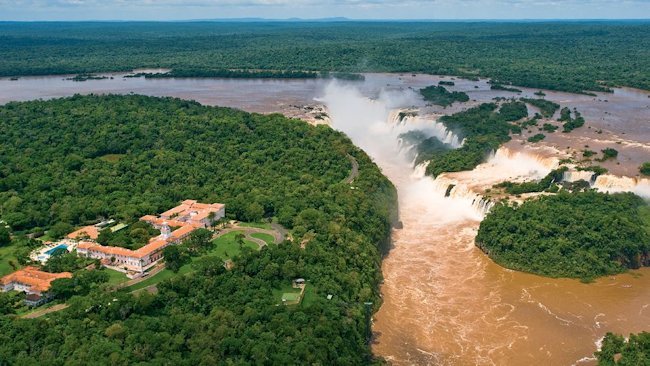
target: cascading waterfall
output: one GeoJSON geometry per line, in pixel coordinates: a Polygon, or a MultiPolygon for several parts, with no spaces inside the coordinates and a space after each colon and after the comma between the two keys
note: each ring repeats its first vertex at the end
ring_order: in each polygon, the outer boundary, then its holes
{"type": "Polygon", "coordinates": [[[646,178],[630,177],[623,177],[606,174],[598,176],[592,186],[598,190],[604,192],[614,193],[619,192],[632,192],[647,199],[650,199],[650,179],[646,178]]]}
{"type": "Polygon", "coordinates": [[[566,182],[575,182],[579,180],[583,180],[593,184],[595,179],[594,178],[595,173],[591,171],[569,170],[563,173],[562,180],[566,182]]]}
{"type": "Polygon", "coordinates": [[[428,118],[415,114],[416,112],[412,110],[397,109],[390,112],[388,118],[388,123],[391,125],[403,125],[409,130],[420,130],[425,133],[429,137],[436,137],[437,139],[453,148],[458,148],[462,146],[465,141],[446,127],[443,123],[439,122],[434,118],[428,118]]]}
{"type": "Polygon", "coordinates": [[[618,176],[609,174],[597,175],[591,171],[580,171],[572,169],[563,174],[563,181],[568,182],[574,182],[580,180],[584,180],[588,182],[592,188],[596,189],[601,192],[615,193],[620,192],[632,192],[644,198],[650,199],[650,179],[645,178],[618,176]]]}
{"type": "MultiPolygon", "coordinates": [[[[636,278],[622,275],[589,285],[574,281],[548,279],[503,269],[490,261],[473,243],[479,223],[490,204],[481,197],[486,189],[501,181],[528,181],[541,178],[558,166],[557,154],[526,146],[524,151],[502,147],[472,171],[445,173],[434,179],[426,175],[427,162],[415,166],[398,141],[400,134],[408,131],[412,122],[397,121],[395,108],[417,104],[403,95],[381,92],[377,101],[372,101],[355,88],[333,82],[325,91],[324,100],[332,117],[332,127],[344,132],[377,163],[397,188],[402,228],[392,233],[394,247],[382,263],[384,282],[382,286],[383,303],[372,324],[378,336],[372,350],[396,365],[429,364],[570,364],[593,353],[593,338],[600,337],[608,324],[625,322],[622,329],[628,332],[639,332],[641,324],[647,324],[647,275],[636,278]],[[619,314],[630,315],[629,319],[620,319],[619,314]]],[[[601,179],[599,185],[616,186],[601,179]]]]}

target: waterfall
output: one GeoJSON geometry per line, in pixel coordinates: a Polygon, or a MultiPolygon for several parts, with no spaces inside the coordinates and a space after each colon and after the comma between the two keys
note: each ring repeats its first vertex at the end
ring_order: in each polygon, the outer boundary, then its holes
{"type": "Polygon", "coordinates": [[[602,192],[614,193],[619,192],[632,192],[647,199],[650,199],[650,179],[646,178],[630,177],[617,176],[608,174],[598,176],[592,186],[594,188],[602,192]]]}
{"type": "Polygon", "coordinates": [[[464,144],[464,140],[447,128],[443,123],[439,122],[432,116],[426,117],[418,115],[416,111],[405,109],[396,109],[389,112],[388,123],[394,126],[398,126],[406,131],[413,130],[420,130],[425,133],[429,137],[435,137],[439,140],[455,149],[460,147],[464,144]]]}
{"type": "Polygon", "coordinates": [[[464,206],[469,207],[482,219],[494,205],[494,203],[482,196],[462,181],[448,177],[446,174],[442,174],[435,178],[433,182],[435,189],[435,194],[442,196],[451,201],[464,206]]]}
{"type": "Polygon", "coordinates": [[[569,171],[564,172],[562,180],[566,182],[574,182],[579,180],[583,180],[588,182],[593,185],[594,181],[595,172],[589,171],[567,170],[569,171]]]}

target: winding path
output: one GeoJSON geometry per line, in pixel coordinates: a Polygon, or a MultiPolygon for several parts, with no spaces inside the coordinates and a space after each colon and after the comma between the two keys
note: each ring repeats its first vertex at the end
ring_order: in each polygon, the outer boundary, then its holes
{"type": "Polygon", "coordinates": [[[344,181],[347,184],[351,184],[358,177],[359,173],[359,165],[356,159],[351,155],[347,154],[347,158],[351,161],[352,167],[350,174],[344,181]]]}
{"type": "Polygon", "coordinates": [[[272,224],[272,226],[275,225],[283,230],[277,230],[274,226],[274,230],[263,229],[259,228],[251,227],[246,227],[235,225],[235,226],[220,230],[218,233],[213,236],[213,240],[229,233],[234,232],[243,232],[247,240],[254,242],[261,248],[267,245],[266,241],[258,238],[252,237],[252,234],[261,233],[271,235],[274,237],[274,243],[279,244],[283,242],[286,236],[286,230],[281,226],[277,224],[272,224]]]}

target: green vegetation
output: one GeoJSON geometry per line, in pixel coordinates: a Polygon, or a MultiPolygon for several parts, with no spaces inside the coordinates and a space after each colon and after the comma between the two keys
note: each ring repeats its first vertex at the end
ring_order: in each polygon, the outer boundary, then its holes
{"type": "MultiPolygon", "coordinates": [[[[162,212],[184,199],[226,203],[229,219],[256,221],[274,217],[291,232],[296,242],[266,246],[260,250],[241,250],[229,271],[224,268],[223,259],[211,253],[210,240],[184,243],[179,247],[191,258],[175,272],[169,270],[125,291],[109,291],[112,276],[103,271],[76,271],[73,279],[54,281],[53,289],[70,307],[40,319],[24,320],[0,315],[0,359],[9,364],[66,364],[254,364],[365,364],[371,356],[364,330],[364,302],[371,301],[378,307],[381,257],[388,247],[391,220],[395,220],[395,189],[368,157],[344,135],[326,127],[316,127],[277,115],[250,114],[226,108],[207,107],[179,99],[136,96],[77,96],[63,99],[8,104],[0,108],[0,198],[3,218],[18,232],[46,228],[58,222],[78,225],[109,216],[128,223],[143,215],[162,212]],[[298,307],[279,307],[272,291],[298,277],[306,278],[320,292],[298,307]],[[360,164],[354,191],[343,181],[350,172],[349,154],[360,164]],[[157,286],[158,294],[128,291],[152,284],[157,286]],[[123,154],[115,164],[97,158],[108,154],[123,154]],[[306,234],[311,238],[303,250],[299,244],[306,234]],[[338,301],[328,301],[321,294],[333,294],[338,301]]],[[[29,248],[31,242],[20,233],[8,248],[29,248]]]]}
{"type": "Polygon", "coordinates": [[[454,172],[472,169],[485,160],[489,153],[496,150],[501,144],[510,140],[510,131],[520,132],[520,127],[511,123],[527,117],[527,110],[525,104],[521,102],[510,102],[502,105],[499,111],[496,103],[488,103],[448,116],[443,116],[440,120],[446,127],[461,136],[465,137],[465,141],[462,147],[453,150],[445,149],[440,146],[434,146],[428,151],[423,151],[418,158],[422,161],[429,160],[429,164],[426,171],[428,175],[436,176],[443,172],[454,172]]]}
{"type": "Polygon", "coordinates": [[[543,134],[539,133],[532,136],[527,139],[528,142],[535,143],[541,141],[547,137],[543,134]]]}
{"type": "Polygon", "coordinates": [[[639,170],[641,174],[646,176],[650,176],[650,162],[645,162],[640,166],[639,170]]]}
{"type": "Polygon", "coordinates": [[[583,150],[583,157],[588,158],[589,158],[595,155],[596,153],[596,152],[591,150],[585,149],[587,150],[583,150]]]}
{"type": "Polygon", "coordinates": [[[108,275],[108,279],[107,283],[114,285],[120,284],[129,280],[129,278],[124,273],[111,269],[105,268],[101,269],[108,275]]]}
{"type": "Polygon", "coordinates": [[[439,80],[438,85],[450,86],[454,86],[456,84],[452,81],[440,81],[439,80]]]}
{"type": "Polygon", "coordinates": [[[568,170],[565,166],[557,169],[553,170],[538,182],[531,182],[515,183],[507,181],[494,185],[495,188],[504,188],[507,193],[515,195],[526,193],[539,192],[557,192],[559,189],[556,184],[562,181],[564,172],[568,170]]]}
{"type": "Polygon", "coordinates": [[[95,262],[95,260],[77,256],[75,252],[69,252],[64,249],[54,251],[47,262],[42,268],[44,271],[53,273],[68,272],[73,272],[86,267],[95,262]]]}
{"type": "Polygon", "coordinates": [[[596,160],[602,162],[611,159],[616,159],[618,155],[618,151],[616,149],[610,148],[606,148],[600,151],[603,153],[603,156],[599,159],[596,160]]]}
{"type": "Polygon", "coordinates": [[[258,70],[376,72],[415,72],[461,76],[474,81],[479,76],[492,78],[502,83],[536,88],[580,92],[587,90],[607,90],[608,86],[621,85],[650,89],[650,41],[647,36],[650,26],[646,21],[609,22],[598,21],[582,22],[368,22],[188,22],[115,22],[111,23],[91,22],[59,23],[61,22],[0,23],[0,55],[0,76],[89,73],[121,70],[126,71],[143,67],[159,67],[200,72],[212,70],[258,70]]]}
{"type": "Polygon", "coordinates": [[[549,133],[551,133],[555,132],[558,128],[559,127],[548,123],[544,123],[542,127],[543,130],[549,133]]]}
{"type": "Polygon", "coordinates": [[[413,130],[400,134],[400,138],[408,145],[412,145],[411,152],[417,155],[415,162],[416,165],[428,160],[432,157],[450,150],[452,148],[435,137],[428,137],[424,132],[417,130],[413,130]]]}
{"type": "Polygon", "coordinates": [[[79,74],[67,80],[69,80],[80,82],[81,82],[89,80],[99,80],[108,79],[108,77],[106,76],[97,76],[90,74],[79,74]]]}
{"type": "Polygon", "coordinates": [[[9,228],[4,223],[0,222],[0,247],[6,246],[11,244],[11,234],[9,228]]]}
{"type": "Polygon", "coordinates": [[[222,236],[214,240],[214,249],[208,254],[216,256],[224,260],[233,258],[239,255],[243,248],[249,248],[256,251],[259,247],[259,245],[249,240],[244,239],[242,232],[234,231],[222,236]]]}
{"type": "Polygon", "coordinates": [[[450,92],[443,86],[430,86],[419,90],[422,97],[423,95],[424,100],[444,107],[452,105],[455,102],[465,102],[469,101],[469,97],[466,93],[462,92],[450,92]]]}
{"type": "Polygon", "coordinates": [[[563,125],[563,131],[561,132],[567,133],[572,131],[572,130],[583,126],[585,122],[584,118],[581,115],[577,110],[573,110],[574,118],[571,117],[571,111],[568,107],[564,107],[560,112],[560,118],[557,120],[565,123],[563,125]]]}
{"type": "Polygon", "coordinates": [[[0,246],[0,277],[10,273],[16,270],[21,267],[18,263],[15,253],[17,249],[17,245],[13,245],[9,246],[0,246]]]}
{"type": "Polygon", "coordinates": [[[599,366],[612,366],[619,365],[623,366],[628,365],[647,365],[650,358],[650,333],[646,332],[642,332],[638,334],[631,334],[627,340],[621,336],[608,332],[603,339],[601,350],[595,353],[599,366]]]}
{"type": "Polygon", "coordinates": [[[639,213],[639,208],[646,205],[641,198],[630,193],[605,194],[592,191],[572,193],[562,191],[556,195],[544,196],[524,202],[521,206],[502,204],[496,205],[481,224],[476,240],[477,245],[496,262],[505,267],[551,277],[568,277],[589,280],[596,277],[623,272],[627,269],[650,264],[647,259],[650,249],[650,235],[639,213]]]}
{"type": "Polygon", "coordinates": [[[607,169],[597,165],[593,165],[591,166],[579,167],[575,168],[579,171],[591,171],[595,173],[595,176],[605,174],[609,171],[607,169]]]}
{"type": "Polygon", "coordinates": [[[108,229],[101,230],[97,239],[97,242],[103,245],[110,246],[116,246],[134,250],[138,249],[147,244],[150,240],[152,238],[160,235],[160,231],[156,229],[148,223],[144,221],[136,221],[128,226],[128,229],[124,229],[115,231],[108,229]]]}
{"type": "Polygon", "coordinates": [[[240,222],[236,225],[243,227],[250,227],[263,229],[267,230],[271,230],[273,229],[271,224],[270,223],[256,222],[255,223],[251,222],[240,222]]]}
{"type": "Polygon", "coordinates": [[[520,100],[524,102],[534,106],[538,108],[543,116],[547,118],[551,118],[560,107],[560,105],[551,101],[543,99],[520,98],[520,100]]]}
{"type": "Polygon", "coordinates": [[[274,236],[269,234],[263,233],[252,233],[251,236],[252,237],[263,240],[264,241],[268,244],[272,244],[276,241],[275,240],[274,236]]]}
{"type": "Polygon", "coordinates": [[[521,90],[516,88],[505,86],[499,83],[492,83],[490,87],[491,90],[498,90],[512,92],[516,93],[520,93],[523,91],[521,90]]]}
{"type": "Polygon", "coordinates": [[[163,281],[171,279],[180,276],[191,273],[193,269],[193,265],[189,263],[180,267],[176,272],[166,268],[155,274],[150,276],[142,281],[130,286],[125,288],[126,291],[136,291],[150,286],[159,284],[163,281]]]}

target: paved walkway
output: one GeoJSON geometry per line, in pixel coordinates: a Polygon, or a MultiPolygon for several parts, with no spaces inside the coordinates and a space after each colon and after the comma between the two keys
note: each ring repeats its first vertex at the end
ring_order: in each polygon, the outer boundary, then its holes
{"type": "Polygon", "coordinates": [[[133,279],[127,281],[119,284],[115,286],[115,289],[118,289],[128,287],[134,285],[143,281],[155,275],[159,272],[166,268],[165,267],[163,262],[160,262],[157,264],[149,271],[147,276],[143,276],[133,279]]]}
{"type": "MultiPolygon", "coordinates": [[[[250,234],[258,233],[262,233],[272,235],[274,238],[274,243],[279,244],[283,242],[286,234],[283,233],[278,230],[272,230],[250,227],[238,226],[236,223],[234,226],[220,230],[218,233],[213,236],[213,240],[232,232],[242,232],[245,236],[246,239],[251,241],[257,244],[261,248],[267,245],[266,241],[254,237],[250,234]]],[[[286,232],[286,229],[283,230],[286,232]]],[[[280,225],[277,226],[281,227],[280,225]]]]}
{"type": "Polygon", "coordinates": [[[20,317],[23,318],[28,319],[32,319],[37,318],[50,313],[59,311],[64,309],[68,307],[69,305],[64,303],[63,304],[59,304],[43,309],[26,314],[20,317]]]}
{"type": "Polygon", "coordinates": [[[347,157],[350,161],[352,165],[352,169],[349,176],[343,181],[347,184],[351,184],[358,177],[359,173],[359,165],[356,159],[352,156],[348,154],[347,157]]]}

